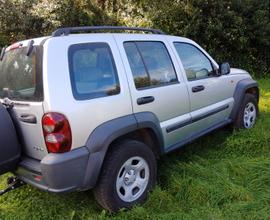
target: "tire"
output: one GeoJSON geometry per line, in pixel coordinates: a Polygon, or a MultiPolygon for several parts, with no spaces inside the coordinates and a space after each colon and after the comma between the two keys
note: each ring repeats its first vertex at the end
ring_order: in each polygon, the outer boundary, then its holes
{"type": "Polygon", "coordinates": [[[249,129],[253,127],[256,121],[258,114],[258,104],[257,100],[254,95],[250,94],[245,94],[243,101],[239,109],[239,111],[235,120],[234,124],[234,128],[239,129],[249,129]],[[245,113],[246,111],[246,115],[245,117],[245,113]]]}
{"type": "Polygon", "coordinates": [[[157,166],[154,154],[150,148],[143,143],[133,140],[126,140],[114,146],[113,146],[106,156],[98,183],[94,190],[94,194],[96,199],[101,206],[111,212],[116,212],[122,208],[131,208],[133,205],[142,203],[146,200],[148,193],[153,187],[156,181],[156,174],[157,166]]]}

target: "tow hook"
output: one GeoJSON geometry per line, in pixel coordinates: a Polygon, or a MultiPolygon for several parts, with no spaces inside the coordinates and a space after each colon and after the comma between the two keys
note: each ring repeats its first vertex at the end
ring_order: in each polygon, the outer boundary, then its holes
{"type": "Polygon", "coordinates": [[[8,177],[7,181],[8,187],[7,185],[6,189],[2,190],[0,190],[0,196],[1,196],[8,192],[16,189],[26,184],[26,183],[21,180],[17,177],[8,177]]]}

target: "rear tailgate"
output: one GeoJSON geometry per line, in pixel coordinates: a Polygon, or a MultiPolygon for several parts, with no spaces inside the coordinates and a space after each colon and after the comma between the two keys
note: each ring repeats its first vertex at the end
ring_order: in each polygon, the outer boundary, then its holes
{"type": "Polygon", "coordinates": [[[41,121],[43,114],[43,106],[41,102],[37,103],[31,102],[28,103],[16,102],[12,110],[13,112],[13,120],[15,121],[23,147],[23,154],[32,158],[40,160],[47,155],[47,152],[43,136],[41,121]]]}
{"type": "Polygon", "coordinates": [[[15,124],[23,146],[23,154],[32,158],[40,160],[47,155],[47,152],[43,136],[41,120],[44,113],[43,106],[43,94],[42,71],[42,58],[43,51],[42,46],[35,45],[31,53],[27,56],[29,49],[28,42],[22,42],[8,47],[2,61],[0,61],[0,99],[4,99],[7,98],[13,102],[14,106],[11,111],[12,117],[15,124]]]}

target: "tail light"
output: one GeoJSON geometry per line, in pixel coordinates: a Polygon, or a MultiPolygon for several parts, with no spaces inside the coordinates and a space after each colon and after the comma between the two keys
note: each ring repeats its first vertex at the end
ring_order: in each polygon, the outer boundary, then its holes
{"type": "Polygon", "coordinates": [[[42,124],[44,137],[48,152],[51,153],[62,153],[70,151],[72,142],[72,138],[70,126],[68,121],[65,116],[59,113],[48,113],[43,116],[42,120],[42,124]]]}

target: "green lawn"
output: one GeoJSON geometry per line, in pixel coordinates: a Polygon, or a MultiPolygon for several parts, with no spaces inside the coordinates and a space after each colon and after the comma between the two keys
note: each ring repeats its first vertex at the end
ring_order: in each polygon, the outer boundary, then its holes
{"type": "MultiPolygon", "coordinates": [[[[86,192],[58,195],[46,193],[29,186],[24,187],[0,197],[0,219],[104,219],[108,218],[123,219],[237,219],[270,219],[270,79],[265,80],[259,80],[261,90],[260,109],[260,117],[254,129],[232,132],[227,128],[216,131],[176,152],[163,157],[159,162],[159,173],[157,186],[146,203],[129,211],[123,211],[115,215],[111,215],[100,208],[95,201],[91,191],[86,192]]],[[[0,187],[4,187],[7,175],[0,178],[0,187]]]]}

